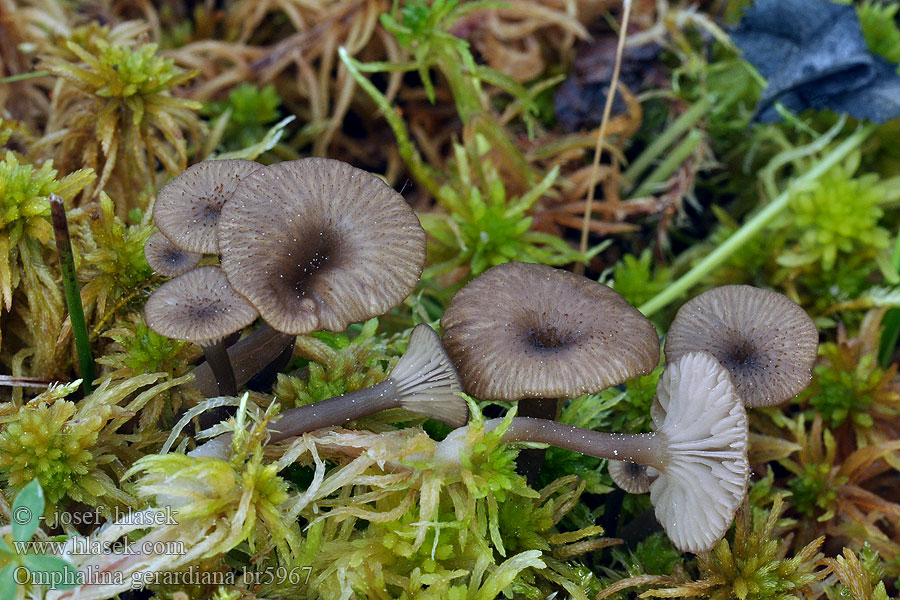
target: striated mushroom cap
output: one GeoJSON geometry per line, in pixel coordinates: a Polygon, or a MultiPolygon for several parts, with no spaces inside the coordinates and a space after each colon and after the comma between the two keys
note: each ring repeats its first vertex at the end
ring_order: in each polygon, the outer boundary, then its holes
{"type": "Polygon", "coordinates": [[[426,237],[419,221],[402,196],[376,176],[336,160],[309,158],[267,166],[244,178],[222,210],[218,232],[222,268],[235,289],[250,300],[270,326],[285,333],[303,334],[318,330],[343,331],[349,324],[388,312],[414,290],[424,266],[426,237]]]}
{"type": "Polygon", "coordinates": [[[203,161],[192,166],[171,180],[159,191],[153,210],[154,221],[162,233],[178,247],[189,252],[210,254],[218,252],[217,241],[217,224],[223,204],[231,195],[240,179],[263,166],[255,162],[241,159],[203,161]]]}
{"type": "Polygon", "coordinates": [[[608,460],[608,471],[615,484],[624,491],[630,494],[643,494],[648,492],[652,483],[658,474],[656,470],[641,464],[626,461],[612,460],[608,460]]]}
{"type": "Polygon", "coordinates": [[[636,376],[651,372],[659,361],[659,340],[653,324],[611,288],[573,273],[537,264],[514,262],[495,266],[470,282],[455,295],[441,320],[445,347],[455,363],[469,393],[483,400],[515,401],[535,397],[573,397],[596,392],[636,376]]]}
{"type": "Polygon", "coordinates": [[[738,393],[747,407],[776,405],[785,402],[803,390],[810,382],[818,348],[818,332],[812,320],[802,308],[783,295],[767,290],[744,285],[733,285],[715,288],[695,297],[680,308],[666,336],[665,353],[667,362],[675,362],[686,353],[700,350],[710,352],[729,371],[738,393]]]}
{"type": "Polygon", "coordinates": [[[251,324],[257,316],[256,309],[232,289],[220,268],[213,266],[203,266],[187,272],[163,284],[151,295],[145,306],[145,319],[149,327],[158,333],[170,338],[188,341],[202,345],[208,345],[251,324]]]}
{"type": "Polygon", "coordinates": [[[708,352],[690,352],[668,365],[659,382],[657,392],[658,408],[653,418],[658,434],[667,441],[668,453],[665,462],[658,470],[659,475],[650,486],[651,499],[657,518],[676,547],[682,551],[698,552],[709,550],[727,531],[746,493],[749,478],[748,445],[748,422],[746,411],[726,369],[708,352]]]}
{"type": "Polygon", "coordinates": [[[185,251],[176,246],[164,235],[160,232],[156,232],[147,241],[144,248],[144,253],[149,266],[156,272],[167,277],[175,277],[196,267],[202,256],[198,254],[185,251]]]}

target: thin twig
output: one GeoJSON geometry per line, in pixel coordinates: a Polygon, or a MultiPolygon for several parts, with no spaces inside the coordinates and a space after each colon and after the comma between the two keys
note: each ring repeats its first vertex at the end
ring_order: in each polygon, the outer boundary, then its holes
{"type": "Polygon", "coordinates": [[[13,75],[4,78],[0,78],[0,85],[22,81],[30,79],[42,77],[50,75],[50,71],[42,70],[41,71],[37,71],[13,75]]]}
{"type": "MultiPolygon", "coordinates": [[[[587,253],[588,241],[597,177],[602,149],[615,95],[617,89],[631,7],[631,0],[623,0],[623,15],[617,45],[615,63],[598,133],[595,147],[594,158],[591,170],[590,182],[581,232],[581,238],[579,248],[582,253],[587,253]]],[[[576,274],[584,274],[584,265],[579,262],[575,267],[576,274]]]]}
{"type": "Polygon", "coordinates": [[[77,356],[80,367],[82,379],[82,387],[86,396],[93,390],[92,384],[94,379],[94,367],[81,299],[79,286],[76,278],[74,260],[65,209],[62,199],[54,194],[50,194],[50,204],[55,238],[61,270],[67,306],[69,311],[77,356]]]}
{"type": "Polygon", "coordinates": [[[0,375],[0,386],[17,387],[42,388],[46,388],[53,384],[55,380],[29,377],[21,377],[5,375],[0,375]]]}

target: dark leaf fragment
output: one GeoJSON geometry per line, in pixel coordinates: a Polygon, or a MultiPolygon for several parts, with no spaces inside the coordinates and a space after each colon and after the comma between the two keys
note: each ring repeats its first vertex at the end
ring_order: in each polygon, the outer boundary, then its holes
{"type": "Polygon", "coordinates": [[[754,119],[760,122],[773,122],[781,119],[774,107],[777,101],[793,112],[799,112],[807,108],[828,109],[847,113],[857,118],[881,122],[900,116],[900,77],[896,72],[896,66],[871,53],[867,46],[854,8],[822,0],[761,0],[748,10],[732,37],[745,56],[768,81],[754,119]]]}

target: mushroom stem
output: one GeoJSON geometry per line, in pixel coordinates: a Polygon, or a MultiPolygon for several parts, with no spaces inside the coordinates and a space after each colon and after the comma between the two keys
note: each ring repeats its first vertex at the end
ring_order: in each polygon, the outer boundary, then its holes
{"type": "MultiPolygon", "coordinates": [[[[668,463],[668,444],[664,435],[659,433],[627,434],[606,433],[580,428],[549,420],[529,417],[515,417],[501,439],[503,443],[524,442],[543,443],[598,458],[628,461],[661,469],[668,463]]],[[[449,460],[459,461],[458,452],[465,437],[466,428],[462,428],[451,433],[440,444],[436,453],[449,460]]],[[[484,425],[487,432],[502,424],[502,418],[487,420],[484,425]]]]}
{"type": "MultiPolygon", "coordinates": [[[[457,374],[435,331],[425,324],[420,324],[412,332],[406,352],[391,372],[389,378],[374,386],[311,404],[293,408],[283,412],[278,421],[269,425],[270,443],[326,427],[344,424],[391,408],[400,408],[459,427],[468,419],[468,407],[460,394],[462,387],[457,374]]],[[[191,455],[220,455],[230,442],[230,434],[225,434],[192,451],[191,455]]]]}
{"type": "MultiPolygon", "coordinates": [[[[668,367],[661,377],[657,389],[657,409],[650,414],[657,431],[649,434],[615,434],[595,432],[551,421],[519,417],[513,418],[500,441],[546,443],[599,458],[629,461],[649,467],[648,475],[655,477],[649,489],[656,516],[678,550],[696,552],[709,550],[725,533],[746,493],[749,478],[747,414],[726,369],[708,352],[689,352],[668,367]]],[[[435,457],[452,469],[462,462],[462,457],[478,439],[468,439],[467,428],[452,432],[435,449],[435,457]]],[[[484,423],[485,428],[495,428],[504,421],[497,419],[484,423]]]]}
{"type": "Polygon", "coordinates": [[[278,421],[269,426],[270,442],[275,442],[326,427],[340,425],[387,410],[401,407],[401,400],[398,396],[395,384],[390,378],[371,387],[306,405],[293,408],[284,412],[278,421]]]}
{"type": "MultiPolygon", "coordinates": [[[[287,345],[293,343],[295,336],[282,333],[275,330],[267,324],[263,323],[258,329],[228,348],[228,356],[234,372],[237,388],[240,389],[249,379],[262,370],[282,353],[287,345]]],[[[210,364],[204,363],[197,366],[193,372],[195,376],[193,385],[201,391],[205,396],[210,397],[217,395],[217,379],[213,372],[210,364]]]]}
{"type": "Polygon", "coordinates": [[[624,460],[658,468],[662,468],[667,462],[668,447],[666,442],[659,432],[636,434],[623,434],[599,432],[538,418],[519,417],[513,419],[512,425],[505,433],[502,439],[506,442],[525,441],[545,443],[598,458],[624,460]]]}
{"type": "Polygon", "coordinates": [[[455,370],[436,333],[428,325],[419,324],[410,336],[407,351],[396,365],[387,379],[371,387],[285,411],[278,422],[269,427],[271,434],[270,441],[277,441],[328,426],[339,425],[392,408],[401,408],[457,426],[463,425],[469,416],[465,401],[458,394],[462,388],[455,370]]]}
{"type": "Polygon", "coordinates": [[[236,396],[238,390],[232,365],[223,340],[220,339],[209,345],[204,345],[203,350],[206,361],[214,374],[220,396],[236,396]]]}

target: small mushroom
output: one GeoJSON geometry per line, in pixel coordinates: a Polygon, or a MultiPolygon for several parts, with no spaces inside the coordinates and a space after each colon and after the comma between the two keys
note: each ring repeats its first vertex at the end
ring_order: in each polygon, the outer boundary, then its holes
{"type": "Polygon", "coordinates": [[[608,460],[608,471],[615,484],[621,489],[630,494],[643,494],[648,492],[653,481],[659,475],[656,471],[650,467],[633,462],[614,460],[608,460]]]}
{"type": "Polygon", "coordinates": [[[426,237],[419,221],[403,197],[376,176],[339,161],[316,157],[270,165],[243,178],[223,208],[217,229],[222,268],[234,288],[254,304],[268,324],[285,333],[303,334],[319,330],[343,331],[350,323],[381,315],[400,303],[416,287],[424,265],[426,237]]]}
{"type": "Polygon", "coordinates": [[[233,396],[237,393],[234,373],[222,340],[226,336],[245,327],[254,321],[257,316],[256,309],[232,289],[221,270],[214,266],[203,266],[184,273],[160,286],[150,297],[145,306],[145,319],[149,327],[158,333],[170,338],[188,341],[201,345],[208,364],[216,376],[220,395],[233,396]]]}
{"type": "Polygon", "coordinates": [[[483,400],[517,401],[525,398],[574,397],[597,392],[637,376],[651,372],[659,362],[659,338],[651,322],[609,287],[566,271],[536,264],[513,262],[493,267],[470,282],[455,295],[441,320],[445,345],[465,384],[467,392],[483,400]]]}
{"type": "MultiPolygon", "coordinates": [[[[387,379],[371,387],[284,411],[278,420],[269,426],[270,443],[326,427],[344,424],[388,409],[401,408],[460,428],[468,419],[468,407],[460,394],[462,386],[454,367],[434,330],[426,324],[420,324],[412,331],[406,352],[397,363],[387,379]]],[[[232,435],[226,433],[191,451],[191,456],[227,456],[232,435]]]]}
{"type": "Polygon", "coordinates": [[[401,408],[438,420],[455,427],[464,426],[468,417],[467,404],[459,394],[462,390],[461,382],[435,331],[427,324],[420,324],[413,331],[409,340],[407,351],[396,365],[387,379],[371,387],[285,411],[277,422],[270,426],[271,436],[270,441],[277,441],[328,426],[338,425],[393,408],[401,408]]]}
{"type": "Polygon", "coordinates": [[[241,159],[205,160],[192,166],[171,180],[159,191],[153,210],[154,221],[162,233],[176,246],[189,252],[213,254],[218,252],[216,235],[219,216],[224,203],[231,195],[240,179],[263,166],[255,162],[241,159]]]}
{"type": "MultiPolygon", "coordinates": [[[[504,442],[532,442],[545,443],[596,457],[637,463],[649,467],[648,474],[658,474],[649,487],[656,516],[678,550],[696,552],[709,550],[725,533],[746,493],[749,476],[748,450],[748,422],[746,412],[727,371],[710,353],[692,352],[682,356],[677,363],[670,364],[660,379],[658,387],[660,421],[655,419],[656,431],[648,434],[612,434],[583,429],[548,420],[522,417],[513,418],[502,438],[504,442]]],[[[465,451],[466,427],[453,432],[437,446],[435,456],[452,466],[460,463],[460,453],[465,451]]],[[[503,420],[495,419],[484,423],[487,428],[497,427],[503,420]]]]}
{"type": "MultiPolygon", "coordinates": [[[[467,392],[483,400],[520,401],[519,415],[554,419],[558,416],[559,399],[594,393],[654,369],[659,362],[659,339],[653,324],[611,288],[573,273],[537,264],[514,262],[494,266],[470,282],[455,295],[441,321],[444,331],[444,343],[464,382],[467,392]]],[[[544,457],[544,450],[527,450],[520,455],[519,468],[531,483],[536,483],[544,457]]]]}
{"type": "Polygon", "coordinates": [[[166,277],[175,277],[196,267],[202,257],[201,255],[185,251],[175,246],[162,232],[156,232],[147,241],[144,248],[145,256],[149,266],[156,272],[166,277]]]}
{"type": "Polygon", "coordinates": [[[783,295],[767,290],[744,285],[731,285],[711,289],[686,302],[679,310],[666,336],[665,353],[667,362],[675,362],[686,353],[701,350],[709,352],[730,372],[738,393],[748,407],[776,405],[785,402],[803,390],[810,382],[818,348],[818,331],[812,320],[801,307],[783,295]]]}

